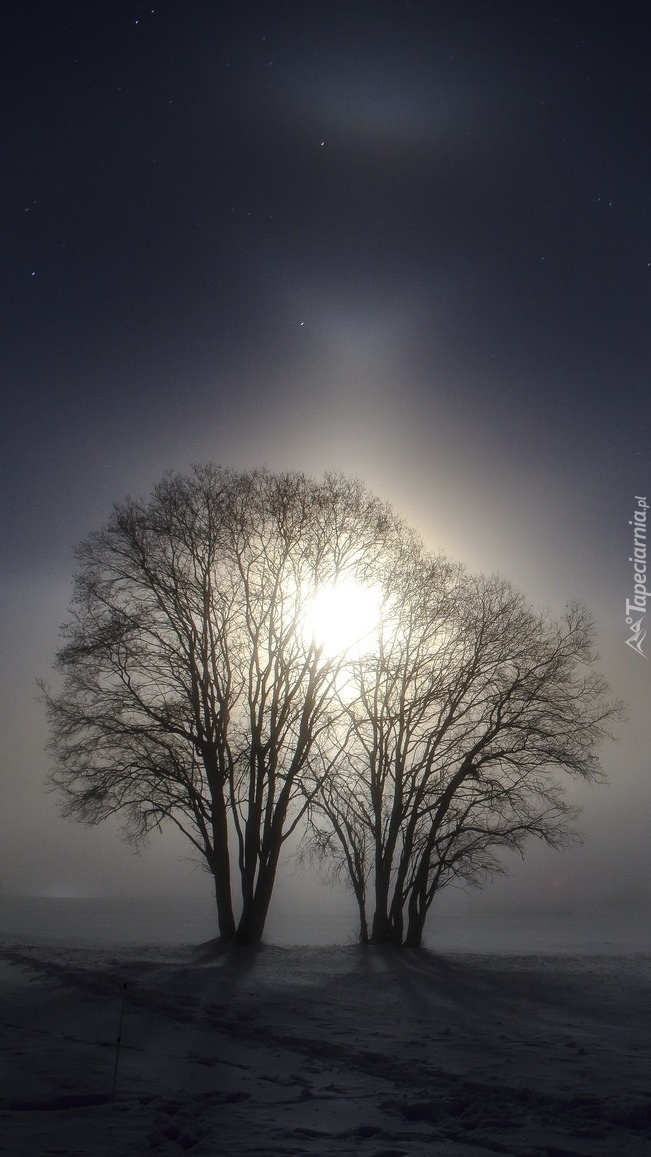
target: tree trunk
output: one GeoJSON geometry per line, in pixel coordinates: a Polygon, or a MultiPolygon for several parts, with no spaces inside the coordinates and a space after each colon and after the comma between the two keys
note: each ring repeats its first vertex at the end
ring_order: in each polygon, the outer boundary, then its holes
{"type": "Polygon", "coordinates": [[[276,870],[274,865],[267,864],[260,872],[252,901],[244,907],[235,935],[235,941],[239,944],[258,944],[262,939],[274,886],[276,870]]]}
{"type": "Polygon", "coordinates": [[[369,937],[368,924],[366,914],[366,901],[364,884],[358,878],[351,874],[351,879],[354,893],[358,908],[359,918],[359,930],[358,939],[361,944],[369,944],[369,937]]]}
{"type": "Polygon", "coordinates": [[[377,944],[394,942],[394,934],[388,913],[389,893],[389,884],[384,863],[380,851],[376,856],[375,905],[375,909],[373,917],[371,935],[371,943],[377,944]]]}
{"type": "Polygon", "coordinates": [[[424,930],[425,921],[427,913],[425,909],[410,917],[408,923],[407,932],[404,941],[404,946],[410,948],[417,947],[421,947],[424,930]]]}
{"type": "Polygon", "coordinates": [[[235,935],[236,927],[230,891],[230,880],[225,887],[221,874],[218,870],[214,876],[215,889],[219,934],[220,941],[224,943],[232,940],[235,935]]]}
{"type": "Polygon", "coordinates": [[[367,945],[369,941],[368,923],[367,923],[365,911],[363,905],[360,904],[360,919],[359,940],[360,944],[367,945]]]}
{"type": "Polygon", "coordinates": [[[376,907],[373,918],[371,938],[371,943],[380,944],[386,943],[401,944],[402,940],[402,919],[396,920],[393,908],[389,911],[389,884],[388,879],[380,879],[376,884],[376,907]]]}
{"type": "MultiPolygon", "coordinates": [[[[252,900],[245,902],[240,920],[234,937],[238,944],[258,944],[262,939],[275,882],[281,847],[281,841],[276,832],[275,838],[272,837],[272,848],[260,861],[257,880],[252,900]]],[[[277,827],[277,831],[282,831],[282,822],[277,827]]]]}
{"type": "Polygon", "coordinates": [[[427,912],[427,906],[424,889],[416,881],[412,890],[409,902],[407,931],[404,941],[404,947],[421,947],[422,939],[427,912]]]}
{"type": "Polygon", "coordinates": [[[404,947],[412,948],[416,947],[418,948],[422,946],[422,941],[426,915],[426,910],[417,915],[414,919],[410,918],[404,940],[404,947]]]}
{"type": "Polygon", "coordinates": [[[371,936],[371,943],[376,944],[381,944],[395,942],[395,934],[386,911],[386,906],[384,910],[376,910],[373,917],[371,936]]]}
{"type": "Polygon", "coordinates": [[[232,940],[235,934],[236,927],[232,903],[230,859],[228,837],[228,827],[225,802],[221,791],[215,791],[213,795],[213,813],[212,817],[213,841],[212,869],[215,883],[215,892],[220,940],[226,942],[232,940]]]}
{"type": "Polygon", "coordinates": [[[400,945],[403,943],[404,927],[404,921],[402,901],[399,898],[395,892],[389,914],[389,919],[391,926],[393,939],[394,943],[400,945]]]}

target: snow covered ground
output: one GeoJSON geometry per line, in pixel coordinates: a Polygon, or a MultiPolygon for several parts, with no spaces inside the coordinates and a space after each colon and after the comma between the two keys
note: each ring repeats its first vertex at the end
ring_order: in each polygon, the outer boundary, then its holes
{"type": "Polygon", "coordinates": [[[9,944],[4,947],[0,978],[2,1005],[0,1152],[9,1155],[125,1155],[325,1155],[365,1157],[515,1155],[641,1157],[651,1152],[651,956],[646,954],[582,956],[443,954],[350,946],[219,950],[187,947],[100,949],[9,944]],[[122,1039],[113,1101],[116,1043],[123,1003],[122,1039]]]}

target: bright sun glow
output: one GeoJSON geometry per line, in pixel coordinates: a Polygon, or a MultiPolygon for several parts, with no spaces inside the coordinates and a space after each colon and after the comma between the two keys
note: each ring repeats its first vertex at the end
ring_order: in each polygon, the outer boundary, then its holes
{"type": "Polygon", "coordinates": [[[306,608],[306,626],[310,637],[329,659],[343,654],[350,658],[358,658],[373,649],[381,614],[381,593],[379,588],[366,586],[351,579],[344,579],[336,582],[319,587],[306,608]]]}

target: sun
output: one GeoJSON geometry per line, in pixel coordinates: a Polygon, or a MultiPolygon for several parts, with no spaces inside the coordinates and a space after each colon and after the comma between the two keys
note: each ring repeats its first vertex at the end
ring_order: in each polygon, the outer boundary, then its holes
{"type": "Polygon", "coordinates": [[[326,658],[345,657],[358,658],[374,649],[380,624],[382,596],[379,587],[365,585],[353,579],[343,579],[319,586],[307,603],[305,613],[305,628],[308,639],[315,644],[326,658]]]}

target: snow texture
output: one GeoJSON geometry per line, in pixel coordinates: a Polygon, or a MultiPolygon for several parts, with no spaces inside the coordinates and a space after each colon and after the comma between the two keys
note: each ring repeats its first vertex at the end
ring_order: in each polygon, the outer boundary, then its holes
{"type": "Polygon", "coordinates": [[[574,957],[461,955],[362,947],[229,949],[215,947],[99,950],[12,945],[5,946],[1,968],[2,1022],[0,1153],[25,1157],[65,1154],[74,1157],[278,1155],[477,1157],[503,1153],[519,1157],[641,1157],[651,1152],[651,956],[574,957]],[[121,1038],[114,1098],[113,1087],[121,1012],[121,1038]]]}

